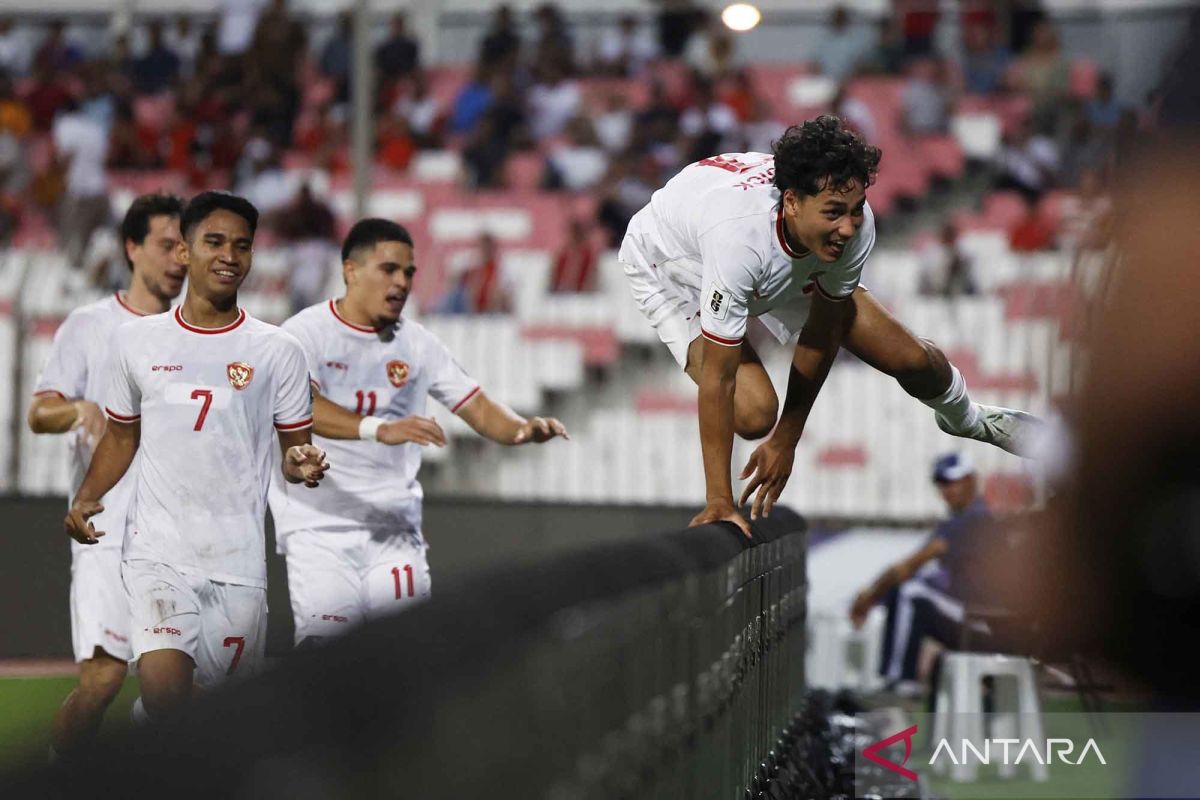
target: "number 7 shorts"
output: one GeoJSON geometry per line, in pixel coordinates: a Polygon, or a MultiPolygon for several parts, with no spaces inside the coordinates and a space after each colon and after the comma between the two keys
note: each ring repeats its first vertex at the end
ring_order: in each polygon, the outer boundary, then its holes
{"type": "Polygon", "coordinates": [[[280,548],[286,558],[289,591],[295,626],[295,642],[299,644],[308,637],[326,638],[340,635],[368,619],[407,609],[430,597],[431,584],[427,555],[428,546],[419,532],[392,532],[365,529],[313,530],[304,529],[291,532],[280,538],[280,548]]]}
{"type": "Polygon", "coordinates": [[[144,654],[155,650],[174,649],[188,654],[195,664],[194,682],[200,688],[211,688],[234,676],[251,676],[260,669],[264,655],[267,619],[266,589],[257,587],[216,582],[203,577],[181,573],[166,563],[137,559],[122,562],[122,576],[130,606],[132,659],[135,663],[144,654]]]}

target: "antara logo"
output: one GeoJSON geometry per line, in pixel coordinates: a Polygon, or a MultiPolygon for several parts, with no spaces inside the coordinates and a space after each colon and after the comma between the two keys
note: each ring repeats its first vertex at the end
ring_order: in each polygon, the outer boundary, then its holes
{"type": "Polygon", "coordinates": [[[150,368],[152,372],[169,372],[182,371],[184,365],[178,364],[171,365],[154,365],[150,368]]]}

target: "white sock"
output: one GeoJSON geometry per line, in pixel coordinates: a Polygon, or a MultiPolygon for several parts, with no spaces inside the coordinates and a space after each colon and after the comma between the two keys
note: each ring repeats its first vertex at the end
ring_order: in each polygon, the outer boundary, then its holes
{"type": "Polygon", "coordinates": [[[130,711],[130,718],[134,725],[141,726],[147,725],[151,723],[151,719],[146,710],[141,696],[138,696],[132,705],[130,711]]]}
{"type": "Polygon", "coordinates": [[[967,432],[975,427],[979,419],[979,409],[970,399],[965,382],[959,370],[951,364],[952,379],[950,387],[942,395],[920,401],[934,410],[956,432],[967,432]]]}

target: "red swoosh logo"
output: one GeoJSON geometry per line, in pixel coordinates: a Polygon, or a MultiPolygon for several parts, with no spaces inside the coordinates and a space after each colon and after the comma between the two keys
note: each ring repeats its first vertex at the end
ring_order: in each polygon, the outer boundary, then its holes
{"type": "Polygon", "coordinates": [[[907,769],[902,765],[907,763],[912,751],[912,738],[918,730],[917,724],[865,748],[862,755],[867,759],[914,782],[918,780],[917,774],[911,770],[907,769]],[[905,744],[905,756],[899,765],[877,754],[879,751],[888,747],[903,739],[905,744]]]}

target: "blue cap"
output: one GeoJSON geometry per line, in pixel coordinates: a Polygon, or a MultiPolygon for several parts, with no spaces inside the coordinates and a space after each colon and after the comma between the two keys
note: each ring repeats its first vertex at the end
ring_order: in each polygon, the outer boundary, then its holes
{"type": "Polygon", "coordinates": [[[970,458],[964,453],[953,452],[941,456],[934,462],[933,471],[933,482],[945,482],[956,481],[974,474],[976,469],[970,458]]]}

